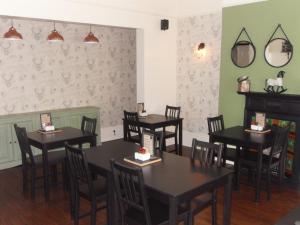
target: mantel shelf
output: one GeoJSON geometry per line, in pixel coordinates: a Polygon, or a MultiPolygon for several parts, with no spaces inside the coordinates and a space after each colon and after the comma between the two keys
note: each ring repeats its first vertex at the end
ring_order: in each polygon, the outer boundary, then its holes
{"type": "Polygon", "coordinates": [[[253,97],[257,96],[261,97],[270,98],[287,99],[295,99],[300,100],[300,95],[296,94],[275,94],[263,92],[237,92],[237,94],[242,95],[249,96],[253,96],[253,97]]]}

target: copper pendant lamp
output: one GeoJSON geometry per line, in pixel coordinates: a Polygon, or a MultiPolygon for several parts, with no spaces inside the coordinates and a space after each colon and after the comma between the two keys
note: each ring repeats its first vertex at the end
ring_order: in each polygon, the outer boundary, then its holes
{"type": "Polygon", "coordinates": [[[50,42],[60,42],[64,41],[64,39],[62,35],[56,30],[55,26],[55,22],[53,22],[54,26],[54,28],[50,34],[48,36],[47,40],[50,42]]]}
{"type": "Polygon", "coordinates": [[[23,39],[22,35],[18,32],[17,31],[14,27],[13,25],[13,21],[11,19],[11,26],[8,31],[4,34],[4,38],[12,40],[21,40],[23,39]]]}
{"type": "Polygon", "coordinates": [[[94,35],[91,31],[91,24],[90,27],[90,31],[86,37],[84,38],[84,42],[87,43],[91,43],[91,44],[95,43],[99,43],[99,39],[95,36],[94,35]]]}

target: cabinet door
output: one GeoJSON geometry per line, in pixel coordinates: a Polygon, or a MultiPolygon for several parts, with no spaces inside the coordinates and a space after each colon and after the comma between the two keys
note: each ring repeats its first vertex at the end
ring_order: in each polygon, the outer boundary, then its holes
{"type": "Polygon", "coordinates": [[[78,115],[74,115],[70,116],[64,116],[62,117],[62,121],[65,127],[69,127],[80,128],[81,124],[81,117],[78,115]]]}
{"type": "Polygon", "coordinates": [[[13,140],[12,135],[11,124],[9,123],[4,123],[0,124],[0,163],[5,163],[13,161],[14,159],[13,144],[12,146],[13,140]]]}
{"type": "MultiPolygon", "coordinates": [[[[21,160],[21,153],[19,145],[14,128],[13,124],[11,125],[13,141],[14,157],[14,160],[21,160]]],[[[27,132],[29,132],[34,131],[33,120],[25,120],[23,121],[17,121],[16,124],[20,127],[25,127],[27,132]]],[[[33,148],[32,149],[34,154],[41,154],[41,151],[37,149],[33,148]]]]}

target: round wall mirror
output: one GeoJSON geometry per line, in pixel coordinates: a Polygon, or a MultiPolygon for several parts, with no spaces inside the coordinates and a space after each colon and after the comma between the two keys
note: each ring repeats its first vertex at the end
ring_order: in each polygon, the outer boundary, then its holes
{"type": "Polygon", "coordinates": [[[268,42],[268,43],[265,48],[265,59],[268,64],[274,67],[282,67],[288,64],[292,58],[293,54],[293,47],[291,43],[286,39],[282,38],[275,38],[268,42]]]}
{"type": "Polygon", "coordinates": [[[236,42],[232,48],[231,53],[232,62],[237,66],[241,68],[244,68],[249,66],[254,62],[256,54],[256,50],[255,47],[252,42],[243,40],[236,42]]]}

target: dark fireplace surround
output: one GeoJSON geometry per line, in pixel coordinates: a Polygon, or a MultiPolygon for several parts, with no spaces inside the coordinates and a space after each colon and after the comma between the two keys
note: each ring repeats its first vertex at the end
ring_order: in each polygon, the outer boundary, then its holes
{"type": "Polygon", "coordinates": [[[245,95],[246,99],[245,103],[244,120],[244,126],[247,127],[250,125],[252,116],[254,116],[256,112],[261,112],[266,113],[266,118],[279,119],[283,120],[292,121],[296,123],[296,136],[294,148],[294,159],[292,171],[292,177],[288,180],[299,187],[300,181],[300,95],[288,94],[272,94],[257,92],[239,93],[240,94],[245,95]]]}

